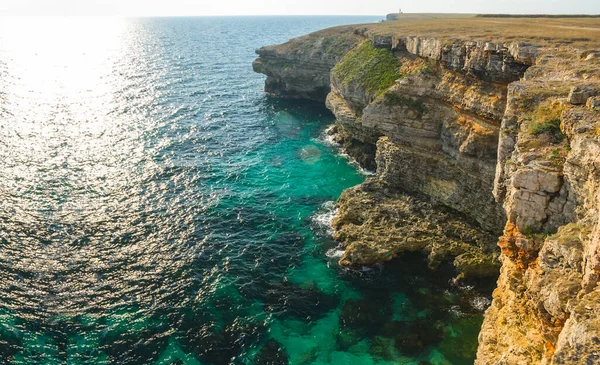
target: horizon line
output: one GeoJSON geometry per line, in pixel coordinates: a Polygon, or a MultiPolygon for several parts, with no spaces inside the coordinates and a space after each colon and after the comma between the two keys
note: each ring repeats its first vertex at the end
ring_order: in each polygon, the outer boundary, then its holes
{"type": "Polygon", "coordinates": [[[30,14],[16,13],[0,13],[0,16],[25,17],[64,17],[75,16],[88,17],[86,16],[95,17],[113,16],[122,17],[199,17],[279,17],[294,16],[317,17],[321,16],[348,17],[352,16],[361,17],[384,17],[388,14],[383,15],[379,14],[178,14],[158,15],[150,14],[152,15],[144,14],[102,14],[78,13],[68,14],[70,13],[60,14],[53,13],[45,14],[38,14],[34,13],[30,14]]]}
{"type": "Polygon", "coordinates": [[[563,15],[567,16],[582,15],[600,15],[596,13],[513,13],[499,12],[495,13],[467,12],[413,12],[377,14],[169,14],[165,15],[151,14],[130,14],[108,13],[95,14],[91,13],[63,13],[65,14],[57,13],[40,14],[34,13],[29,14],[21,13],[4,13],[0,12],[0,17],[112,17],[135,18],[159,18],[182,17],[325,17],[329,16],[334,17],[385,17],[390,14],[426,14],[467,15],[538,15],[542,16],[545,15],[558,16],[563,15]]]}

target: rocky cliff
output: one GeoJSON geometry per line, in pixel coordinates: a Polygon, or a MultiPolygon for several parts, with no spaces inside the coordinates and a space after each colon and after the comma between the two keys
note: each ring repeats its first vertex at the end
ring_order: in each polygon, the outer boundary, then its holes
{"type": "Polygon", "coordinates": [[[332,68],[340,61],[342,57],[364,39],[353,28],[348,26],[329,29],[294,39],[284,44],[276,46],[267,46],[256,51],[260,56],[253,64],[254,71],[268,75],[265,85],[265,91],[273,95],[289,98],[324,101],[330,90],[330,84],[329,75],[332,68]]]}
{"type": "Polygon", "coordinates": [[[365,167],[376,169],[376,175],[362,185],[345,191],[338,203],[339,212],[334,220],[335,238],[347,249],[340,262],[350,266],[385,261],[405,251],[425,251],[431,268],[446,260],[453,263],[462,279],[494,276],[500,274],[491,307],[487,311],[480,338],[476,364],[600,364],[600,322],[594,314],[600,307],[600,290],[597,285],[600,273],[600,89],[600,51],[600,24],[578,24],[556,19],[551,27],[537,19],[540,29],[529,29],[531,21],[511,20],[498,27],[507,37],[490,36],[483,29],[502,22],[477,19],[439,20],[336,28],[257,51],[260,56],[254,65],[256,71],[267,74],[266,91],[278,96],[323,100],[336,117],[335,138],[365,167]]]}
{"type": "Polygon", "coordinates": [[[595,73],[598,63],[594,54],[571,49],[567,54],[553,48],[541,54],[522,79],[509,85],[507,109],[502,120],[494,192],[497,201],[503,204],[508,220],[499,244],[502,251],[502,270],[491,308],[486,312],[486,319],[480,336],[478,364],[540,363],[545,364],[583,364],[600,363],[600,321],[593,313],[600,308],[598,281],[599,236],[598,213],[600,193],[600,124],[595,73]]]}

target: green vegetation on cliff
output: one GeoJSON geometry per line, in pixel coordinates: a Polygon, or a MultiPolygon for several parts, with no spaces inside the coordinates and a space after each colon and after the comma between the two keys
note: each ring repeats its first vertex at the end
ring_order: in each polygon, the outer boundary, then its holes
{"type": "Polygon", "coordinates": [[[564,138],[560,128],[561,122],[560,118],[562,110],[559,104],[543,103],[533,112],[533,122],[529,127],[530,133],[536,136],[546,134],[550,136],[553,143],[558,143],[564,138]]]}
{"type": "Polygon", "coordinates": [[[377,95],[391,87],[395,81],[401,77],[399,60],[387,49],[378,49],[373,46],[371,41],[367,41],[347,54],[340,63],[335,66],[333,70],[333,76],[342,81],[344,85],[357,85],[366,91],[377,95]]]}
{"type": "Polygon", "coordinates": [[[386,105],[393,106],[399,106],[408,108],[416,113],[418,118],[421,118],[426,111],[427,113],[427,109],[423,101],[419,99],[414,99],[409,97],[405,97],[397,94],[387,93],[384,98],[386,105]]]}
{"type": "Polygon", "coordinates": [[[555,135],[560,135],[560,122],[561,122],[559,118],[555,118],[539,122],[536,122],[530,126],[531,133],[536,136],[545,133],[549,133],[555,135]]]}
{"type": "Polygon", "coordinates": [[[340,35],[324,37],[322,41],[322,46],[327,54],[332,54],[336,56],[342,57],[352,48],[357,44],[356,35],[352,34],[340,34],[340,35]]]}

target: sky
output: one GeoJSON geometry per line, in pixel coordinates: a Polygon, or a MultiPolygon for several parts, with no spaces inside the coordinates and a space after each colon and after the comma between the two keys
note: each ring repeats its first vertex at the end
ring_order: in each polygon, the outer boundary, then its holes
{"type": "Polygon", "coordinates": [[[524,14],[528,13],[565,14],[600,14],[600,0],[429,0],[209,0],[40,0],[0,0],[0,15],[112,15],[135,16],[191,16],[214,15],[384,15],[402,8],[403,12],[417,13],[422,12],[455,13],[515,13],[524,14]]]}

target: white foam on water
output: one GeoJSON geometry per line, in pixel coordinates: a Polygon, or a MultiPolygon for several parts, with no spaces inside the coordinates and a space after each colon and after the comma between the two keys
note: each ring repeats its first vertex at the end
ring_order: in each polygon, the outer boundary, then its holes
{"type": "Polygon", "coordinates": [[[318,212],[313,215],[312,220],[320,227],[325,229],[329,235],[333,235],[333,229],[331,226],[333,219],[337,213],[337,209],[334,201],[328,201],[323,203],[318,212]]]}
{"type": "Polygon", "coordinates": [[[460,284],[459,289],[469,292],[474,290],[475,288],[474,286],[470,285],[461,285],[460,284]]]}
{"type": "Polygon", "coordinates": [[[456,305],[454,305],[447,311],[451,314],[457,318],[461,318],[465,316],[466,315],[465,313],[461,311],[460,306],[456,305]]]}
{"type": "Polygon", "coordinates": [[[369,170],[362,167],[360,165],[353,157],[344,152],[339,152],[339,156],[343,157],[348,160],[350,164],[358,170],[360,174],[367,176],[372,176],[376,175],[376,172],[374,171],[369,170]]]}
{"type": "Polygon", "coordinates": [[[326,256],[329,258],[341,258],[344,254],[345,252],[346,251],[339,248],[334,248],[330,249],[326,252],[326,256]]]}
{"type": "MultiPolygon", "coordinates": [[[[314,223],[318,226],[322,228],[326,231],[328,235],[333,235],[334,231],[331,225],[333,219],[337,213],[338,210],[335,206],[335,201],[328,201],[323,203],[318,212],[313,215],[312,219],[314,223]]],[[[329,249],[325,254],[327,258],[334,259],[339,259],[344,255],[345,251],[340,246],[329,249]]]]}
{"type": "Polygon", "coordinates": [[[475,309],[482,312],[486,310],[491,304],[491,300],[489,298],[483,297],[476,297],[470,300],[470,302],[471,306],[475,309]]]}
{"type": "Polygon", "coordinates": [[[339,143],[335,142],[335,134],[330,133],[330,132],[334,127],[333,123],[332,125],[323,131],[318,137],[310,139],[312,140],[312,141],[341,151],[342,147],[339,143]]]}
{"type": "Polygon", "coordinates": [[[335,135],[336,134],[330,133],[331,131],[334,127],[333,123],[331,126],[324,130],[319,139],[321,142],[327,145],[340,148],[340,143],[335,142],[335,135]]]}

